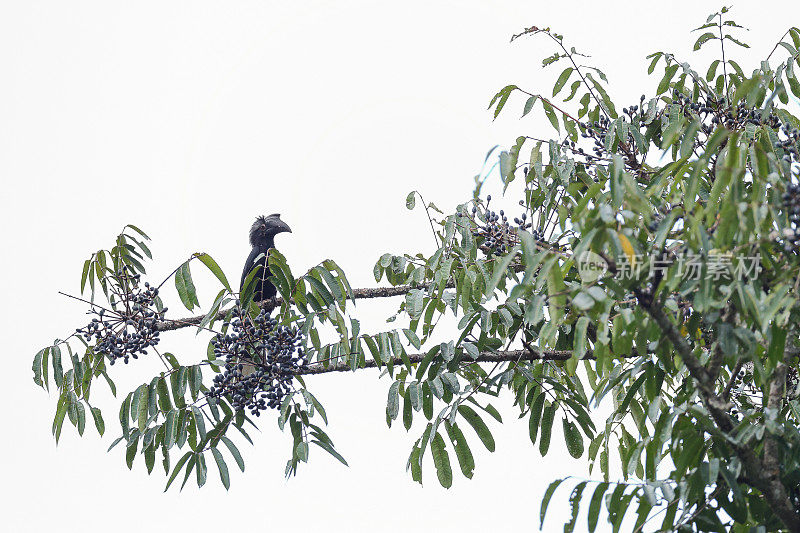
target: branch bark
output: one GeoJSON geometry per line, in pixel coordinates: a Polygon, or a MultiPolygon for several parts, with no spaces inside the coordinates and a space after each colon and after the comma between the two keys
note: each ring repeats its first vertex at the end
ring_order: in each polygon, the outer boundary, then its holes
{"type": "MultiPolygon", "coordinates": [[[[398,285],[393,287],[359,288],[353,290],[353,295],[355,299],[363,299],[382,298],[403,295],[416,288],[423,289],[427,286],[398,285]]],[[[200,315],[179,319],[167,319],[158,322],[157,327],[158,331],[169,331],[198,325],[203,319],[205,315],[200,315]]],[[[279,297],[271,300],[265,300],[259,303],[259,307],[269,311],[283,304],[284,299],[279,297]]],[[[218,312],[215,320],[223,320],[228,310],[218,312]]],[[[450,281],[445,287],[451,288],[455,285],[450,281]]]]}
{"type": "MultiPolygon", "coordinates": [[[[494,352],[482,352],[477,359],[464,359],[465,362],[486,362],[547,361],[564,361],[570,358],[574,353],[570,350],[546,350],[542,351],[534,349],[500,351],[494,352]]],[[[336,372],[349,372],[353,370],[348,363],[338,363],[325,366],[317,362],[296,374],[303,375],[309,375],[336,372]]],[[[428,354],[409,354],[408,359],[413,364],[421,362],[428,354]]],[[[356,369],[377,368],[376,360],[369,360],[356,369]]],[[[402,358],[396,357],[391,360],[392,365],[401,365],[406,364],[402,358]]],[[[595,359],[590,351],[584,355],[582,359],[595,359]]]]}
{"type": "MultiPolygon", "coordinates": [[[[415,285],[400,285],[389,287],[361,288],[353,289],[353,295],[354,299],[365,299],[382,298],[398,296],[406,294],[413,289],[428,289],[432,283],[431,284],[415,285]]],[[[188,317],[180,319],[166,319],[157,323],[155,328],[159,331],[168,331],[180,329],[187,327],[197,326],[203,319],[206,315],[197,315],[199,316],[188,317]]],[[[278,297],[271,300],[266,300],[259,302],[259,306],[263,309],[270,311],[279,306],[284,302],[283,298],[278,297]]],[[[519,272],[524,270],[524,265],[516,263],[509,266],[514,272],[519,272]]],[[[214,321],[223,320],[228,310],[217,312],[214,321]]],[[[444,288],[454,288],[455,284],[454,280],[449,279],[444,288]]]]}
{"type": "MultiPolygon", "coordinates": [[[[655,305],[650,295],[635,287],[634,293],[643,309],[650,315],[676,350],[697,384],[700,396],[716,425],[724,432],[732,435],[736,426],[728,411],[729,403],[715,393],[713,377],[695,356],[689,344],[659,306],[655,305]]],[[[792,503],[780,478],[779,463],[773,457],[778,451],[771,451],[769,437],[765,444],[764,460],[758,457],[752,447],[731,443],[732,448],[740,460],[752,487],[761,492],[774,512],[790,531],[800,533],[800,516],[792,503]]],[[[782,395],[782,389],[775,383],[785,383],[786,370],[781,371],[776,367],[770,392],[770,403],[776,394],[779,402],[782,395]]]]}

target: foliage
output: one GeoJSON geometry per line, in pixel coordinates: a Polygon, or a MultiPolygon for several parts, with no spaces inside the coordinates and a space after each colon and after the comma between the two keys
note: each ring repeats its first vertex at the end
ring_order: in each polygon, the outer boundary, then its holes
{"type": "MultiPolygon", "coordinates": [[[[618,531],[632,508],[631,528],[688,531],[800,530],[800,402],[798,396],[799,174],[800,121],[785,108],[791,94],[799,98],[800,29],[789,29],[767,58],[748,74],[728,55],[730,45],[747,47],[733,32],[740,28],[722,9],[700,27],[695,50],[718,43],[720,52],[703,75],[670,53],[651,53],[648,73],[664,68],[654,95],[617,111],[601,70],[580,64],[581,55],[550,29],[529,28],[513,38],[544,37],[557,48],[542,64],[564,66],[548,97],[509,84],[489,103],[496,118],[518,94],[524,95],[523,117],[539,106],[559,137],[551,141],[522,135],[497,159],[505,192],[516,179],[524,182],[520,218],[492,211],[479,195],[483,179],[477,179],[474,198],[447,215],[413,191],[405,203],[412,210],[420,198],[438,245],[433,254],[383,254],[373,268],[376,281],[390,284],[380,289],[352,289],[342,269],[329,259],[296,278],[282,255],[273,249],[267,258],[280,298],[275,302],[251,302],[246,287],[239,296],[209,254],[194,254],[172,274],[181,300],[188,310],[200,306],[189,268],[196,258],[218,278],[222,287],[206,315],[189,319],[166,318],[157,296],[154,301],[158,332],[191,326],[226,336],[234,312],[256,319],[263,310],[273,310],[278,324],[296,331],[308,364],[296,366],[278,412],[281,430],[288,424],[292,440],[287,476],[308,460],[312,443],[344,462],[317,419],[327,423],[325,409],[305,386],[304,375],[378,367],[390,378],[385,422],[411,428],[415,415],[427,422],[406,463],[413,480],[423,483],[423,457],[430,453],[440,485],[452,486],[455,466],[469,479],[476,468],[475,446],[496,450],[490,426],[503,420],[491,402],[505,390],[528,423],[531,442],[545,456],[552,447],[553,426],[562,428],[565,449],[575,458],[586,457],[592,479],[553,481],[541,501],[541,524],[558,487],[569,486],[572,512],[564,531],[574,530],[581,505],[588,506],[588,530],[593,532],[602,516],[618,531]],[[404,295],[397,313],[408,325],[376,333],[362,333],[352,305],[357,298],[404,295]],[[458,333],[445,342],[435,342],[438,320],[449,313],[458,319],[458,333]],[[775,66],[769,63],[779,50],[789,55],[775,66]]],[[[224,394],[210,394],[202,370],[218,375],[224,365],[210,343],[206,360],[186,366],[173,354],[160,354],[167,370],[128,394],[119,406],[121,435],[112,446],[124,442],[128,467],[142,454],[149,473],[160,450],[169,487],[182,472],[184,485],[194,469],[198,486],[206,482],[208,455],[213,456],[224,486],[230,483],[224,451],[244,470],[232,429],[249,441],[245,426],[254,422],[224,394]]],[[[89,403],[92,383],[100,376],[115,391],[105,363],[114,359],[96,341],[78,334],[40,350],[33,361],[34,382],[48,389],[52,380],[60,392],[52,429],[57,441],[66,417],[83,434],[88,407],[101,435],[105,427],[99,409],[89,403]],[[64,351],[72,368],[63,370],[64,351]]],[[[90,309],[119,317],[133,333],[139,327],[128,304],[135,290],[121,273],[145,274],[146,235],[129,225],[111,250],[97,252],[84,264],[81,287],[88,290],[90,309]]]]}

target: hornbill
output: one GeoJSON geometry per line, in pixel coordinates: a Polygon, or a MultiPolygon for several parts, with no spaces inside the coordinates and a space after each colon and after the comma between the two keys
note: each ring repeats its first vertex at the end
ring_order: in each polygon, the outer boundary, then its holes
{"type": "Polygon", "coordinates": [[[263,300],[275,298],[277,291],[273,284],[266,279],[272,274],[267,266],[267,256],[269,248],[274,248],[274,237],[279,233],[292,231],[288,225],[280,219],[280,214],[273,214],[268,216],[259,216],[250,229],[249,238],[252,249],[246,261],[243,271],[240,284],[240,291],[244,289],[245,280],[252,270],[260,264],[261,268],[256,275],[253,301],[257,302],[263,300]]]}

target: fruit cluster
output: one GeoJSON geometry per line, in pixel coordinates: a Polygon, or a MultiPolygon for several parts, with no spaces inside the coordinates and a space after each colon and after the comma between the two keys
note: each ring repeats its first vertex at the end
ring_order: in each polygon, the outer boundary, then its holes
{"type": "MultiPolygon", "coordinates": [[[[487,195],[487,200],[482,212],[479,209],[480,204],[474,205],[470,215],[459,214],[458,216],[468,216],[475,225],[471,235],[483,239],[479,246],[488,256],[505,254],[519,242],[517,231],[521,230],[530,229],[533,225],[528,221],[526,212],[513,219],[513,224],[509,222],[508,217],[502,209],[497,212],[490,210],[491,195],[487,195]]],[[[533,230],[534,236],[538,241],[540,237],[537,231],[533,230]]]]}
{"type": "Polygon", "coordinates": [[[742,104],[734,109],[725,98],[715,99],[713,97],[708,100],[708,107],[713,107],[717,110],[711,121],[712,124],[722,124],[727,128],[732,130],[744,128],[748,124],[759,126],[763,125],[775,130],[781,127],[781,123],[778,117],[772,113],[765,115],[761,110],[747,107],[742,104]]]}
{"type": "Polygon", "coordinates": [[[785,137],[784,139],[778,138],[774,145],[776,149],[780,149],[784,151],[783,160],[789,163],[800,161],[800,154],[797,147],[800,145],[800,130],[793,128],[788,124],[785,123],[780,125],[779,133],[783,133],[785,137]]]}
{"type": "Polygon", "coordinates": [[[302,348],[303,336],[299,329],[282,326],[263,309],[254,319],[245,311],[239,311],[238,306],[233,311],[233,320],[229,323],[232,333],[217,334],[211,341],[215,357],[226,359],[224,372],[215,376],[208,397],[226,397],[236,411],[248,409],[257,417],[263,409],[279,407],[285,395],[290,391],[292,379],[296,373],[307,366],[307,358],[302,348]]]}
{"type": "MultiPolygon", "coordinates": [[[[607,149],[606,151],[607,138],[611,124],[611,120],[606,115],[601,115],[597,121],[589,122],[580,124],[584,131],[581,135],[581,137],[593,140],[594,144],[592,149],[595,155],[585,153],[583,148],[575,148],[574,143],[570,142],[568,146],[576,152],[586,156],[587,160],[598,159],[609,156],[607,149]]],[[[642,107],[645,97],[642,95],[638,104],[623,108],[623,114],[627,116],[630,127],[644,128],[646,126],[642,124],[642,107]]],[[[635,143],[632,135],[629,131],[627,141],[631,146],[635,143]]]]}
{"type": "MultiPolygon", "coordinates": [[[[591,138],[594,142],[593,151],[596,158],[604,157],[607,154],[605,149],[606,139],[610,122],[606,116],[600,116],[599,120],[585,124],[586,131],[581,135],[585,138],[591,138]]],[[[580,148],[578,150],[582,153],[584,149],[580,148]]]]}
{"type": "Polygon", "coordinates": [[[87,342],[97,341],[93,351],[106,355],[112,365],[120,358],[127,364],[131,358],[137,359],[139,355],[146,355],[148,348],[157,345],[159,341],[158,321],[164,318],[167,308],[157,309],[159,289],[145,282],[144,289],[140,287],[140,274],[136,274],[127,266],[107,278],[110,282],[110,291],[119,298],[114,303],[113,310],[92,308],[88,313],[96,315],[86,327],[76,329],[76,333],[84,338],[87,342]]]}

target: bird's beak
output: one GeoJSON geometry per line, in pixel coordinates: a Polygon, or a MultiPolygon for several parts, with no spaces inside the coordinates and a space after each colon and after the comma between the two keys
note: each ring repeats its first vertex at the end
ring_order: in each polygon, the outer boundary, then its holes
{"type": "Polygon", "coordinates": [[[280,226],[279,224],[278,232],[287,232],[291,233],[292,231],[290,227],[284,222],[280,220],[280,226]]]}

